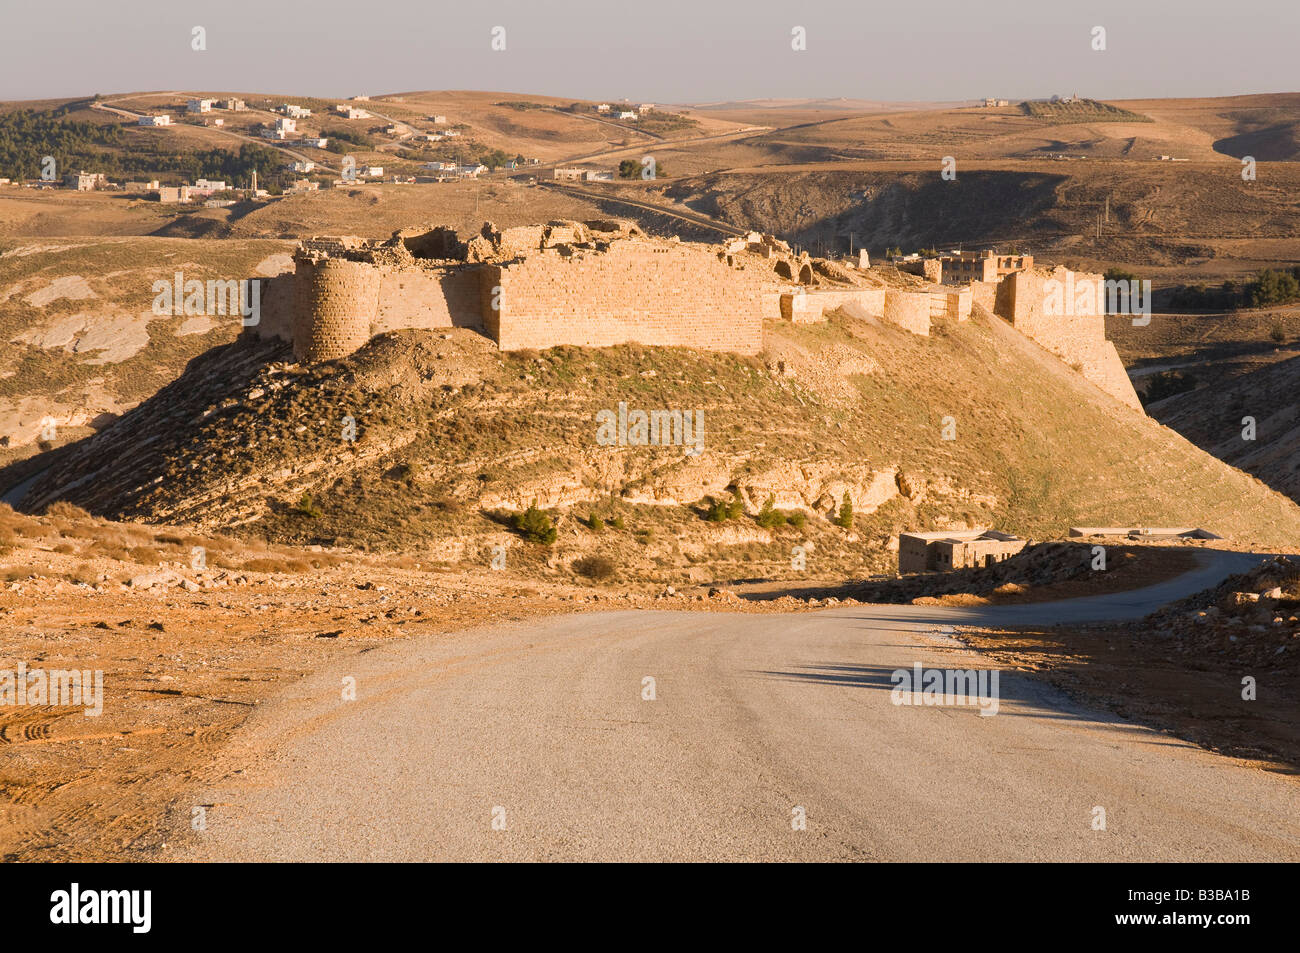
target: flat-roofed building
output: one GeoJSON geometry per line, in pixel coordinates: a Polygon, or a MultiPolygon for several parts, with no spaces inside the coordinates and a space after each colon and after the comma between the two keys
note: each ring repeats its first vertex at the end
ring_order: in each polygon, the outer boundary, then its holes
{"type": "Polygon", "coordinates": [[[899,573],[907,573],[945,571],[994,565],[1018,553],[1028,544],[1027,540],[993,530],[964,530],[914,533],[902,533],[899,537],[899,573]]]}

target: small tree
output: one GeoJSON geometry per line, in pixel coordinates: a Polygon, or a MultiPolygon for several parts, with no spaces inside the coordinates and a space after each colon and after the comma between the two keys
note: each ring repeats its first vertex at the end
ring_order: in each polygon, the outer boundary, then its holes
{"type": "Polygon", "coordinates": [[[783,525],[786,521],[786,516],[774,507],[775,497],[770,495],[761,508],[755,520],[762,528],[771,529],[783,525]]]}
{"type": "Polygon", "coordinates": [[[837,515],[833,521],[834,524],[846,529],[851,529],[853,525],[853,510],[850,495],[847,490],[843,496],[840,508],[837,515]]]}
{"type": "Polygon", "coordinates": [[[791,526],[797,529],[802,529],[806,522],[806,516],[804,512],[800,510],[795,510],[790,513],[786,517],[791,526]]]}
{"type": "Polygon", "coordinates": [[[549,545],[556,541],[558,534],[553,521],[546,513],[533,504],[522,513],[516,515],[514,519],[515,529],[531,542],[549,545]]]}
{"type": "Polygon", "coordinates": [[[586,526],[594,532],[599,532],[603,531],[605,527],[605,523],[603,519],[593,512],[583,521],[586,526]]]}

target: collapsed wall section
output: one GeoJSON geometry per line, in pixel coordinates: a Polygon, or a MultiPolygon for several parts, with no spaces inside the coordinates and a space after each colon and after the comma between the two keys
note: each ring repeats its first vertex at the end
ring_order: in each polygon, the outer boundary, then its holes
{"type": "Polygon", "coordinates": [[[503,350],[542,349],[563,344],[595,348],[635,343],[757,354],[763,349],[763,311],[773,308],[772,281],[763,270],[731,267],[710,248],[670,242],[619,241],[598,252],[572,248],[548,249],[513,262],[485,265],[480,293],[488,300],[499,286],[498,306],[484,310],[485,328],[503,350]]]}

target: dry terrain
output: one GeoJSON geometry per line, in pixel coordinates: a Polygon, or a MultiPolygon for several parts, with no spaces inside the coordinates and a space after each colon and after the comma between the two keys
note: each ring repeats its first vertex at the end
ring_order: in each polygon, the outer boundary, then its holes
{"type": "MultiPolygon", "coordinates": [[[[283,715],[286,698],[353,660],[415,657],[463,674],[582,662],[589,690],[606,686],[605,639],[660,644],[648,608],[765,614],[883,602],[860,620],[800,628],[824,654],[796,671],[780,654],[794,622],[773,618],[754,631],[703,616],[674,617],[704,675],[726,671],[736,698],[776,681],[790,713],[841,732],[852,693],[880,686],[879,658],[913,650],[911,621],[964,613],[1041,612],[1032,625],[963,625],[961,639],[1022,678],[1013,699],[1033,715],[1030,742],[1051,750],[1064,707],[1036,678],[1077,699],[1240,760],[1180,751],[1170,763],[1134,725],[1104,727],[1070,709],[1071,744],[1117,773],[1089,779],[1132,794],[1125,770],[1172,785],[1193,778],[1206,805],[1226,811],[1235,778],[1270,799],[1285,791],[1252,766],[1293,774],[1300,757],[1294,572],[1274,566],[1137,622],[1053,626],[1052,602],[1177,585],[1217,551],[1296,552],[1300,536],[1300,421],[1296,420],[1300,308],[1108,319],[1108,330],[1140,392],[1163,387],[1142,414],[1120,404],[982,308],[970,322],[938,321],[929,339],[842,311],[820,326],[770,325],[766,352],[754,358],[639,347],[501,353],[475,332],[398,332],[330,365],[296,366],[286,348],[242,339],[238,315],[154,315],[155,280],[264,278],[288,270],[297,240],[326,233],[378,237],[422,221],[473,231],[556,219],[633,218],[650,233],[711,241],[753,228],[819,255],[992,245],[1087,270],[1121,267],[1155,283],[1158,302],[1183,283],[1216,283],[1300,263],[1300,94],[1122,102],[1054,111],[838,100],[670,104],[656,120],[620,123],[563,99],[508,92],[410,91],[355,103],[373,116],[349,121],[331,113],[335,99],[241,92],[250,109],[160,129],[137,129],[134,117],[223,92],[171,90],[76,101],[0,104],[0,119],[21,109],[55,110],[122,136],[90,153],[121,164],[157,155],[164,182],[180,182],[194,156],[258,146],[278,164],[310,158],[321,191],[240,201],[224,208],[166,205],[133,194],[0,186],[0,666],[102,669],[104,715],[48,705],[0,709],[0,857],[22,859],[164,858],[231,739],[283,715]],[[313,109],[301,131],[356,136],[339,149],[404,176],[433,158],[530,157],[540,161],[457,183],[331,185],[344,153],[260,138],[284,101],[313,109]],[[944,577],[893,580],[899,531],[990,525],[1047,542],[997,568],[944,577]],[[594,414],[619,402],[703,411],[705,451],[594,447],[594,414]],[[1223,543],[1152,547],[1112,539],[1106,577],[1082,570],[1092,542],[1061,542],[1069,525],[1199,525],[1228,537],[1223,543]],[[555,166],[605,169],[654,155],[662,177],[554,186],[555,166]],[[555,525],[554,544],[530,542],[514,516],[535,502],[555,525]],[[539,617],[607,609],[642,611],[587,622],[539,617]],[[851,526],[834,522],[846,491],[856,503],[851,526]],[[1259,701],[1241,701],[1242,675],[1258,677],[1259,701]],[[841,693],[808,711],[796,694],[841,693]],[[1260,160],[1255,182],[1241,180],[1242,155],[1260,160]],[[355,445],[340,438],[345,415],[359,422],[355,445]],[[938,439],[944,417],[957,419],[958,440],[938,439]],[[958,160],[955,183],[937,175],[947,155],[958,160]],[[449,127],[461,135],[437,144],[419,137],[449,127]],[[1255,441],[1240,438],[1245,415],[1258,421],[1255,441]]],[[[961,739],[939,735],[888,754],[943,764],[961,739]]],[[[965,762],[976,823],[988,790],[979,764],[965,762]]],[[[1023,777],[1050,811],[1052,787],[1027,763],[1023,777]]],[[[719,711],[678,716],[678,740],[719,711]]],[[[1199,848],[1169,829],[1170,856],[1199,848]]],[[[470,678],[472,699],[499,697],[470,678]]],[[[734,720],[718,736],[746,743],[734,720]]],[[[859,731],[864,761],[882,758],[859,731]]],[[[945,641],[939,657],[968,657],[945,641]]],[[[689,749],[707,768],[712,748],[689,749]]],[[[835,857],[858,848],[828,841],[835,857]]]]}

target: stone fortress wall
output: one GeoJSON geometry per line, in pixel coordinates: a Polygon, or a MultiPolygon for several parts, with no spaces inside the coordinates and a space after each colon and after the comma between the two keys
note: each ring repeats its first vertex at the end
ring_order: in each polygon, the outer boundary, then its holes
{"type": "Polygon", "coordinates": [[[1059,266],[1049,272],[1042,269],[1018,272],[1008,275],[1002,283],[1006,290],[1000,297],[1001,315],[1023,334],[1055,354],[1068,364],[1078,367],[1083,376],[1116,398],[1136,408],[1141,405],[1114,345],[1105,338],[1105,315],[1104,280],[1101,274],[1071,272],[1059,266]]]}
{"type": "Polygon", "coordinates": [[[1101,277],[1035,269],[1025,255],[1026,269],[963,284],[938,284],[939,272],[920,277],[888,275],[796,254],[783,242],[754,232],[722,246],[649,237],[626,221],[558,222],[500,230],[489,224],[467,241],[445,227],[404,229],[382,243],[347,237],[303,241],[295,257],[295,271],[263,283],[261,320],[248,333],[290,341],[299,361],[325,361],[347,356],[379,334],[400,329],[472,328],[492,338],[502,350],[541,349],[562,345],[601,347],[630,343],[754,354],[763,350],[765,320],[817,322],[840,308],[889,322],[917,335],[928,335],[933,320],[967,320],[976,304],[1000,316],[1122,402],[1140,406],[1113,345],[1104,338],[1104,301],[1056,313],[1049,300],[1050,284],[1101,277]]]}

